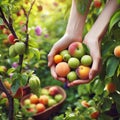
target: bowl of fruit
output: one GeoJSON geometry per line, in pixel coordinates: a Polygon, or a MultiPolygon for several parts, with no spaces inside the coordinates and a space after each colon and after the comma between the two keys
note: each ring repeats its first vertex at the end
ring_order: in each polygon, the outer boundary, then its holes
{"type": "Polygon", "coordinates": [[[72,81],[80,79],[83,80],[87,80],[89,78],[89,74],[92,64],[93,61],[91,56],[90,55],[89,50],[85,44],[80,42],[74,42],[72,43],[68,46],[69,47],[61,51],[57,54],[54,56],[55,70],[57,74],[59,77],[63,77],[67,79],[69,83],[70,82],[74,82],[72,81]]]}
{"type": "Polygon", "coordinates": [[[66,98],[66,93],[62,87],[58,86],[46,86],[48,87],[41,88],[41,91],[39,96],[36,95],[32,93],[28,94],[24,96],[23,97],[20,101],[21,107],[25,107],[23,108],[28,112],[32,113],[33,115],[32,117],[36,120],[47,120],[51,115],[52,114],[58,112],[62,106],[66,98]]]}

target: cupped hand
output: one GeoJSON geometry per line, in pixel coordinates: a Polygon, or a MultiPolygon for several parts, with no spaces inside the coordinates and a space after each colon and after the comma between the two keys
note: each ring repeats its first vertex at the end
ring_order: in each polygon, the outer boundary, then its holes
{"type": "Polygon", "coordinates": [[[85,43],[88,48],[90,52],[91,57],[92,57],[93,61],[89,74],[89,78],[87,80],[83,80],[77,79],[79,80],[74,80],[73,82],[69,83],[68,84],[69,87],[78,85],[83,84],[89,83],[92,79],[93,80],[94,77],[100,73],[102,65],[101,52],[101,47],[100,46],[101,42],[98,38],[94,38],[90,36],[86,36],[83,41],[84,45],[85,43]]]}
{"type": "Polygon", "coordinates": [[[82,39],[77,37],[77,38],[74,36],[70,36],[72,35],[65,34],[62,38],[55,43],[52,48],[48,55],[48,66],[50,67],[51,73],[51,74],[53,77],[54,78],[57,80],[61,81],[62,82],[66,82],[66,79],[62,77],[60,77],[56,74],[55,69],[55,64],[53,59],[55,55],[59,53],[61,51],[67,48],[69,45],[70,44],[73,42],[77,41],[81,42],[82,40],[82,39]]]}

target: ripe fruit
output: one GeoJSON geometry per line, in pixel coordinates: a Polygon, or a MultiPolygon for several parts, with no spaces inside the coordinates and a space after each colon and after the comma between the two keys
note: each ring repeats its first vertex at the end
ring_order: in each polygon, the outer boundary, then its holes
{"type": "Polygon", "coordinates": [[[57,65],[57,63],[62,62],[63,58],[61,55],[58,54],[54,56],[54,61],[57,65]]]}
{"type": "Polygon", "coordinates": [[[81,103],[82,106],[87,108],[90,107],[90,106],[86,100],[83,100],[81,103]]]}
{"type": "Polygon", "coordinates": [[[79,69],[78,67],[76,71],[78,76],[80,79],[88,79],[89,77],[90,67],[85,66],[81,65],[80,64],[79,69]]]}
{"type": "Polygon", "coordinates": [[[48,96],[46,95],[41,95],[39,98],[39,102],[45,105],[49,104],[48,103],[48,96]]]}
{"type": "Polygon", "coordinates": [[[100,111],[96,111],[96,112],[91,113],[91,118],[93,119],[97,119],[98,118],[100,113],[98,112],[100,111]]]}
{"type": "Polygon", "coordinates": [[[106,85],[106,90],[110,93],[114,93],[116,90],[116,85],[113,83],[111,82],[106,85]]]}
{"type": "Polygon", "coordinates": [[[7,96],[5,92],[2,92],[1,95],[2,98],[7,98],[7,96]]]}
{"type": "Polygon", "coordinates": [[[114,50],[114,54],[116,57],[120,57],[120,45],[119,45],[115,47],[114,50]]]}
{"type": "Polygon", "coordinates": [[[70,44],[68,48],[68,50],[71,56],[78,58],[81,58],[85,53],[85,51],[82,43],[78,42],[74,42],[70,44]]]}
{"type": "Polygon", "coordinates": [[[52,98],[48,100],[48,106],[50,107],[56,104],[57,102],[53,99],[52,98]]]}
{"type": "Polygon", "coordinates": [[[94,0],[94,7],[99,8],[100,8],[102,4],[101,0],[94,0]]]}
{"type": "Polygon", "coordinates": [[[30,102],[34,104],[37,104],[39,101],[38,97],[36,96],[38,95],[32,94],[31,94],[30,98],[30,102]]]}
{"type": "Polygon", "coordinates": [[[8,35],[8,39],[10,44],[14,44],[15,42],[15,38],[13,34],[12,33],[8,35]]]}
{"type": "Polygon", "coordinates": [[[70,82],[71,82],[77,79],[77,75],[75,71],[72,71],[68,73],[67,78],[70,82]]]}
{"type": "Polygon", "coordinates": [[[79,59],[75,58],[76,57],[72,57],[68,60],[68,64],[70,68],[77,68],[79,65],[80,64],[79,59]]]}
{"type": "Polygon", "coordinates": [[[66,77],[69,72],[70,72],[70,68],[68,64],[65,62],[61,62],[57,64],[55,68],[55,70],[58,76],[62,77],[66,77]]]}
{"type": "Polygon", "coordinates": [[[35,28],[35,32],[37,36],[40,36],[42,34],[42,30],[40,26],[38,26],[35,28]]]}
{"type": "Polygon", "coordinates": [[[83,56],[82,56],[81,60],[81,64],[86,66],[90,66],[92,63],[92,57],[89,55],[85,55],[83,56]]]}
{"type": "Polygon", "coordinates": [[[15,57],[17,54],[15,50],[15,46],[13,45],[11,45],[9,49],[9,56],[11,57],[15,57]]]}
{"type": "Polygon", "coordinates": [[[59,89],[55,86],[53,86],[49,88],[49,93],[52,97],[53,96],[59,93],[59,89]]]}
{"type": "Polygon", "coordinates": [[[20,55],[24,54],[25,50],[25,46],[24,42],[16,42],[14,45],[15,52],[20,55]]]}
{"type": "Polygon", "coordinates": [[[37,113],[42,112],[46,109],[44,105],[42,103],[38,103],[36,106],[37,113]]]}
{"type": "Polygon", "coordinates": [[[29,105],[30,107],[30,103],[31,105],[30,99],[25,99],[24,101],[24,105],[28,105],[27,106],[29,105]]]}
{"type": "Polygon", "coordinates": [[[54,97],[57,102],[61,101],[63,97],[61,94],[56,94],[58,95],[54,95],[56,96],[54,97]]]}

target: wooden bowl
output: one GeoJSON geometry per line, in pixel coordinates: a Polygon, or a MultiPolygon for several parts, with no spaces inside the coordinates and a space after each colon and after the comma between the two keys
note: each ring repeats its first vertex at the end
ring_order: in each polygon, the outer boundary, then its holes
{"type": "MultiPolygon", "coordinates": [[[[59,86],[55,86],[58,88],[59,92],[63,97],[61,101],[58,103],[48,108],[46,108],[46,110],[42,112],[38,113],[37,113],[34,115],[33,116],[34,119],[37,120],[46,120],[54,113],[58,112],[61,108],[66,98],[66,94],[65,90],[61,87],[59,86]]],[[[21,107],[23,106],[23,101],[28,98],[29,98],[30,94],[28,94],[24,96],[23,97],[20,101],[21,107]]],[[[53,86],[48,86],[44,88],[48,89],[53,86]]]]}

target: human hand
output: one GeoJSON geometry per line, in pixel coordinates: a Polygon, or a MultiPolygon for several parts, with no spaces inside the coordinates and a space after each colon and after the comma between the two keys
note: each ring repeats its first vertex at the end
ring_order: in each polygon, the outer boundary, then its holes
{"type": "Polygon", "coordinates": [[[70,43],[77,41],[81,42],[82,41],[81,37],[78,37],[78,35],[76,39],[76,36],[72,36],[67,34],[65,34],[59,41],[54,44],[51,50],[48,55],[48,66],[50,67],[51,73],[51,74],[53,77],[54,78],[57,80],[61,81],[62,82],[66,82],[67,80],[65,78],[61,77],[58,76],[55,71],[55,64],[53,60],[54,56],[61,51],[65,49],[69,46],[70,43]]]}
{"type": "Polygon", "coordinates": [[[89,74],[89,78],[87,80],[83,80],[77,79],[79,80],[74,80],[73,82],[69,83],[68,84],[69,87],[77,85],[89,83],[97,74],[98,76],[98,72],[99,74],[101,69],[102,63],[101,56],[101,52],[100,47],[101,49],[100,45],[101,41],[97,38],[93,38],[92,36],[88,35],[84,38],[84,39],[83,43],[86,44],[86,45],[88,48],[90,52],[91,57],[92,57],[93,61],[89,74]]]}

